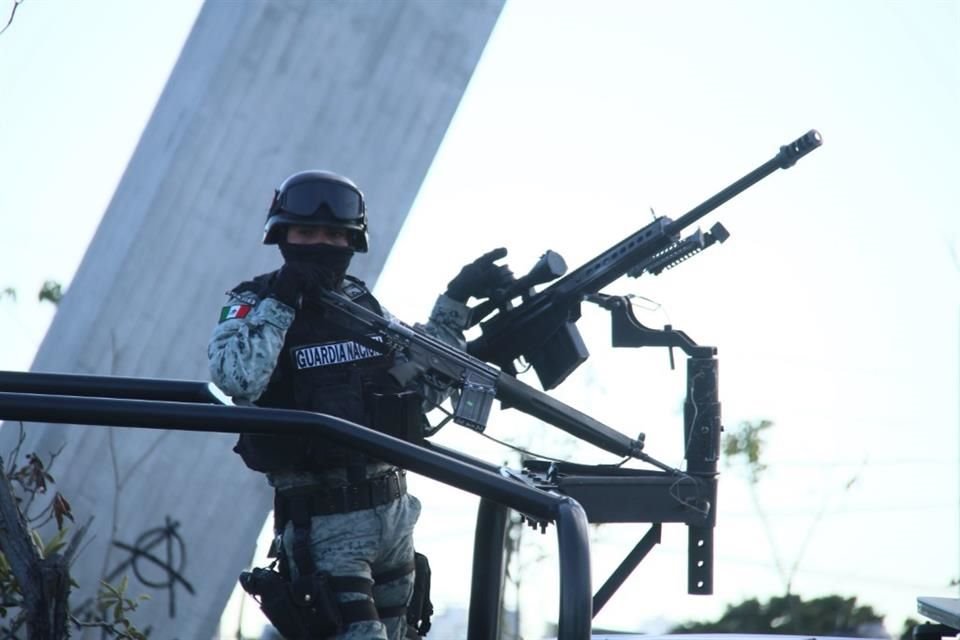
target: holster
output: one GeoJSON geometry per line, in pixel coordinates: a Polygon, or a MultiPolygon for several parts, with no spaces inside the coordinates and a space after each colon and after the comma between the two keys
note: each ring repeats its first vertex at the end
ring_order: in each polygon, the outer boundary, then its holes
{"type": "Polygon", "coordinates": [[[426,636],[431,626],[431,617],[434,611],[430,596],[431,571],[427,557],[417,551],[414,558],[415,567],[414,590],[407,608],[407,619],[408,629],[415,630],[418,636],[426,636]]]}
{"type": "Polygon", "coordinates": [[[264,614],[277,630],[288,640],[314,640],[337,634],[343,627],[340,611],[333,592],[330,588],[327,575],[322,573],[302,576],[290,583],[277,572],[269,568],[255,568],[251,571],[241,573],[240,582],[245,591],[257,600],[264,614]]]}

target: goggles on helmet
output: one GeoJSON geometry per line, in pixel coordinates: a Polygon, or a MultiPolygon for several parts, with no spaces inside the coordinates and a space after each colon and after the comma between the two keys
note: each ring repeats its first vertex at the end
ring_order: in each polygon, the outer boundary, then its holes
{"type": "Polygon", "coordinates": [[[311,180],[294,184],[275,194],[270,210],[270,216],[281,212],[306,219],[327,218],[338,222],[362,224],[365,216],[362,195],[357,191],[343,184],[324,180],[311,180]]]}

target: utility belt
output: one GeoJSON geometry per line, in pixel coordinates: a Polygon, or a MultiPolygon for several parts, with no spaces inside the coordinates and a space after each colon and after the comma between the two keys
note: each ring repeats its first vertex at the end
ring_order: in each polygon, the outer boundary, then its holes
{"type": "Polygon", "coordinates": [[[348,625],[362,621],[401,617],[406,618],[408,638],[424,637],[430,628],[433,608],[429,598],[430,584],[430,567],[425,555],[416,552],[414,562],[397,567],[383,574],[375,575],[373,581],[357,576],[333,576],[324,572],[301,576],[291,581],[272,568],[256,568],[240,575],[241,586],[258,601],[264,614],[286,640],[317,640],[340,634],[348,625]],[[414,588],[409,605],[386,608],[377,606],[372,602],[373,584],[393,581],[415,571],[414,588]],[[338,602],[337,592],[359,593],[366,595],[367,599],[338,602]]]}
{"type": "Polygon", "coordinates": [[[414,561],[374,575],[372,580],[357,576],[336,576],[316,571],[310,550],[310,517],[357,511],[387,504],[406,494],[406,471],[395,469],[388,473],[336,487],[305,486],[275,492],[274,524],[277,537],[270,555],[277,558],[269,568],[256,568],[240,575],[241,586],[259,602],[265,615],[285,638],[314,640],[335,635],[354,622],[405,616],[410,637],[425,636],[429,628],[433,608],[429,598],[430,570],[427,558],[416,552],[414,561]],[[391,582],[415,571],[413,595],[408,606],[377,608],[372,601],[373,585],[391,582]],[[293,525],[293,558],[288,558],[280,541],[280,535],[291,521],[293,525]],[[363,593],[367,599],[338,602],[336,593],[363,593]],[[290,562],[296,565],[298,577],[291,579],[290,562]]]}
{"type": "Polygon", "coordinates": [[[281,533],[288,522],[305,523],[308,528],[311,516],[320,516],[368,509],[390,503],[407,493],[406,472],[400,469],[395,469],[388,473],[340,486],[327,487],[313,485],[282,490],[275,493],[274,508],[274,522],[275,532],[281,533]]]}

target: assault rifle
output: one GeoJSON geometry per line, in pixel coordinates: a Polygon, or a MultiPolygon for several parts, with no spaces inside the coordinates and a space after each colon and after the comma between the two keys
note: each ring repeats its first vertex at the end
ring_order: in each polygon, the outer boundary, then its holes
{"type": "Polygon", "coordinates": [[[327,290],[320,290],[311,299],[311,303],[320,305],[332,313],[329,320],[360,327],[357,338],[379,352],[397,350],[404,354],[406,360],[392,369],[391,374],[402,384],[421,376],[428,375],[459,388],[460,392],[453,414],[454,422],[482,432],[485,428],[494,399],[540,419],[598,447],[620,456],[629,456],[660,465],[656,461],[642,453],[644,435],[632,439],[608,426],[462,351],[409,326],[394,318],[385,318],[357,304],[340,294],[327,290]],[[383,343],[363,338],[360,334],[375,334],[383,338],[383,343]]]}
{"type": "Polygon", "coordinates": [[[496,293],[487,301],[473,308],[471,326],[497,311],[494,316],[480,324],[482,334],[468,345],[468,352],[483,361],[493,363],[506,373],[516,375],[515,361],[522,357],[536,372],[545,391],[554,388],[590,356],[575,323],[580,317],[580,305],[583,300],[624,275],[637,278],[644,273],[656,275],[729,236],[726,230],[718,222],[707,234],[698,231],[681,240],[680,232],[719,206],[777,170],[789,168],[799,159],[821,145],[823,139],[815,129],[789,144],[782,146],[776,156],[675,220],[660,217],[538,293],[532,288],[564,275],[567,267],[559,254],[548,250],[531,272],[496,293]],[[522,296],[522,303],[513,307],[513,300],[522,296]]]}

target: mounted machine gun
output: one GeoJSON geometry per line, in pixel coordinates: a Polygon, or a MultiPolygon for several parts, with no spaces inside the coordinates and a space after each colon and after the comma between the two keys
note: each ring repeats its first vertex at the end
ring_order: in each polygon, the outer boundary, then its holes
{"type": "Polygon", "coordinates": [[[789,168],[798,160],[822,144],[820,133],[812,129],[797,140],[781,147],[777,155],[675,220],[661,216],[564,277],[566,266],[560,254],[548,251],[531,271],[474,309],[471,322],[480,324],[482,335],[468,345],[469,353],[484,361],[496,364],[502,371],[516,375],[514,362],[521,357],[532,366],[545,390],[553,389],[588,358],[589,354],[575,323],[579,319],[581,302],[624,275],[637,278],[645,272],[655,275],[730,236],[719,222],[708,232],[697,231],[684,238],[679,237],[682,231],[719,206],[779,169],[789,168]],[[540,292],[534,292],[533,287],[550,281],[559,278],[540,292]],[[522,296],[522,303],[513,307],[513,300],[522,296]]]}

